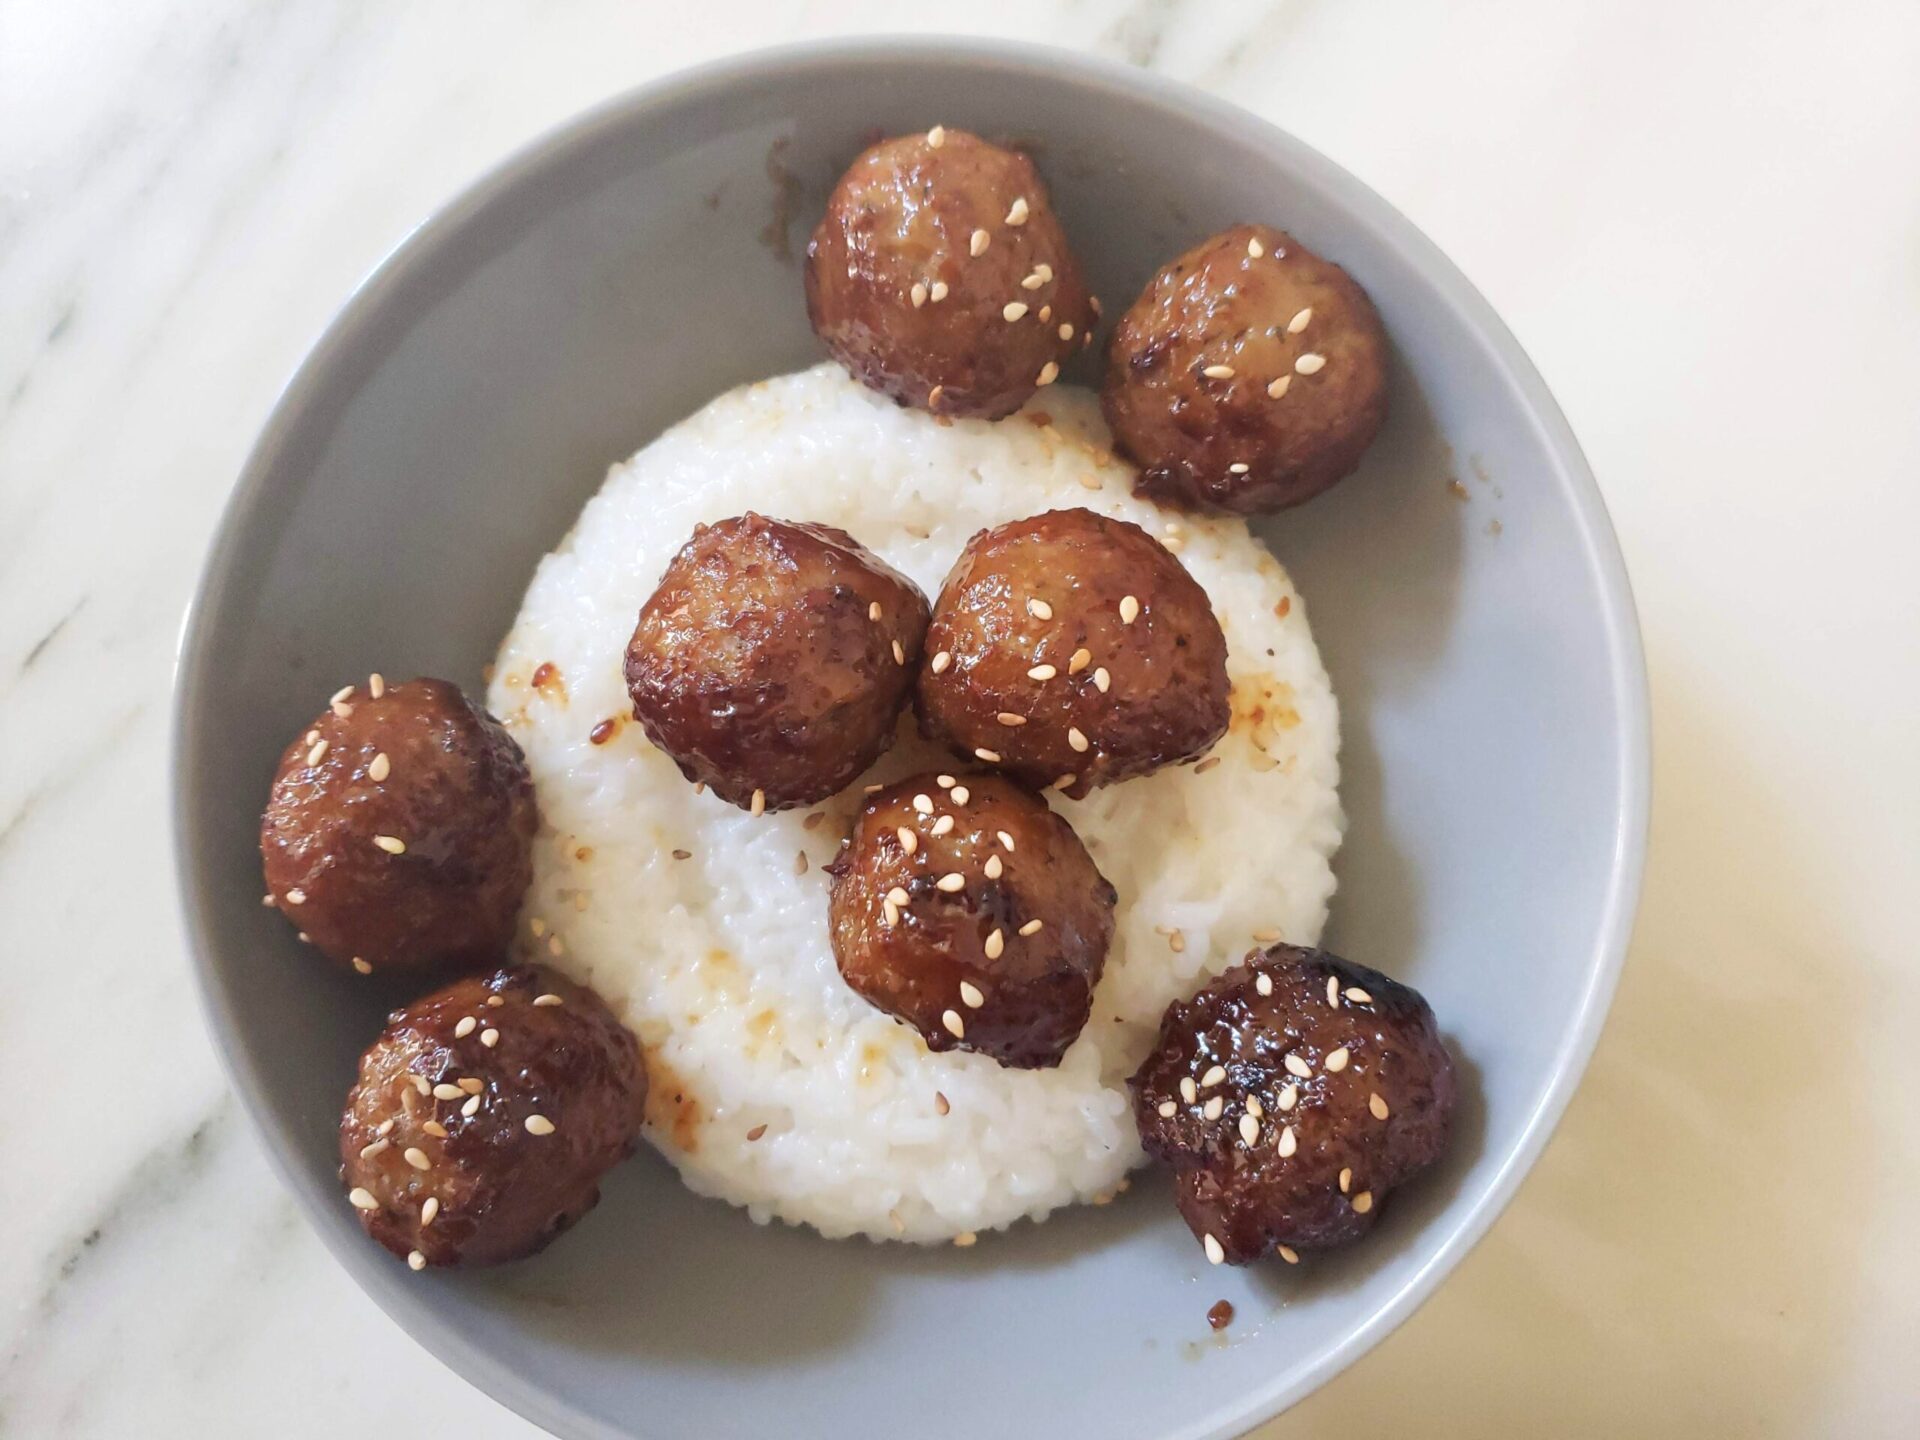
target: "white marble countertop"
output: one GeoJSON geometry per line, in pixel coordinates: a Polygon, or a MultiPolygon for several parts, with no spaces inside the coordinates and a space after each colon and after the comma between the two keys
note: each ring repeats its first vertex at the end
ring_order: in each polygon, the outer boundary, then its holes
{"type": "Polygon", "coordinates": [[[0,1138],[0,1436],[334,1435],[404,1401],[410,1434],[521,1437],[533,1431],[438,1366],[358,1293],[305,1229],[243,1124],[207,1044],[182,958],[164,818],[166,709],[174,634],[212,524],[274,394],[349,288],[426,213],[509,148],[598,98],[690,61],[793,37],[930,25],[1084,46],[1197,83],[1272,118],[1361,175],[1424,227],[1490,295],[1554,385],[1602,478],[1638,588],[1652,670],[1658,772],[1652,860],[1638,937],[1608,1034],[1558,1138],[1515,1205],[1439,1295],[1390,1342],[1262,1435],[1399,1432],[1448,1437],[1920,1434],[1920,1249],[1910,1233],[1920,1176],[1920,962],[1920,566],[1920,6],[1630,0],[1435,6],[1422,0],[1077,0],[914,11],[858,0],[663,7],[608,0],[395,4],[325,0],[8,0],[0,5],[0,981],[0,1138]]]}

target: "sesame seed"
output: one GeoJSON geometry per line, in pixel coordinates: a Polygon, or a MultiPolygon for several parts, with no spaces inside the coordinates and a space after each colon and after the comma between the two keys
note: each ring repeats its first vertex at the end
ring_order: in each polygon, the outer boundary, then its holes
{"type": "Polygon", "coordinates": [[[1043,920],[1035,917],[1022,925],[1017,932],[1021,937],[1029,937],[1040,932],[1044,924],[1043,920]]]}
{"type": "Polygon", "coordinates": [[[424,1269],[426,1264],[426,1259],[423,1253],[418,1250],[411,1250],[408,1255],[406,1262],[411,1270],[418,1272],[424,1269]]]}
{"type": "Polygon", "coordinates": [[[1029,598],[1026,602],[1026,608],[1030,615],[1043,621],[1052,620],[1054,613],[1050,603],[1042,599],[1029,598]]]}
{"type": "Polygon", "coordinates": [[[1329,1072],[1337,1073],[1346,1069],[1350,1056],[1347,1047],[1342,1046],[1327,1054],[1323,1063],[1329,1072]]]}
{"type": "Polygon", "coordinates": [[[1288,1125],[1283,1127],[1281,1135],[1276,1149],[1278,1155],[1284,1158],[1292,1156],[1297,1150],[1297,1134],[1293,1126],[1288,1125]]]}
{"type": "Polygon", "coordinates": [[[766,806],[766,798],[764,789],[756,788],[752,793],[749,809],[751,816],[758,817],[764,814],[766,806]]]}
{"type": "Polygon", "coordinates": [[[1056,778],[1051,788],[1057,791],[1064,792],[1074,785],[1078,778],[1076,774],[1070,772],[1056,778]]]}
{"type": "Polygon", "coordinates": [[[906,660],[903,644],[899,639],[894,639],[891,644],[891,651],[896,664],[904,665],[906,660]]]}
{"type": "Polygon", "coordinates": [[[384,782],[389,776],[391,769],[391,762],[385,752],[378,752],[369,765],[367,772],[368,778],[376,783],[384,782]]]}
{"type": "Polygon", "coordinates": [[[435,1099],[446,1100],[457,1100],[463,1098],[464,1094],[457,1085],[451,1083],[443,1082],[433,1086],[432,1093],[435,1099]]]}
{"type": "Polygon", "coordinates": [[[332,713],[337,717],[343,719],[350,718],[355,707],[343,701],[335,701],[330,706],[332,713]]]}
{"type": "Polygon", "coordinates": [[[342,687],[329,698],[329,706],[336,706],[350,699],[356,688],[350,684],[342,687]]]}
{"type": "Polygon", "coordinates": [[[275,903],[275,896],[270,892],[262,895],[261,902],[264,907],[272,907],[275,903]]]}
{"type": "Polygon", "coordinates": [[[1195,766],[1193,771],[1195,775],[1203,774],[1219,765],[1221,761],[1220,757],[1216,755],[1202,760],[1195,766]]]}
{"type": "Polygon", "coordinates": [[[1089,294],[1087,302],[1092,313],[1097,317],[1103,315],[1103,307],[1102,303],[1097,295],[1089,294]]]}
{"type": "Polygon", "coordinates": [[[1003,863],[998,853],[989,856],[983,868],[987,879],[999,879],[1003,872],[1003,863]]]}
{"type": "Polygon", "coordinates": [[[1277,1107],[1284,1113],[1292,1110],[1298,1102],[1299,1092],[1297,1085],[1288,1084],[1279,1094],[1276,1098],[1277,1107]]]}
{"type": "Polygon", "coordinates": [[[946,132],[943,126],[936,125],[927,133],[926,140],[930,148],[937,149],[944,145],[946,138],[946,132]]]}
{"type": "Polygon", "coordinates": [[[1233,367],[1225,364],[1216,364],[1205,367],[1201,373],[1207,378],[1218,380],[1229,380],[1234,377],[1235,371],[1233,367]]]}
{"type": "Polygon", "coordinates": [[[967,1248],[976,1244],[978,1237],[975,1231],[964,1231],[954,1237],[953,1244],[960,1248],[967,1248]]]}
{"type": "Polygon", "coordinates": [[[868,608],[868,617],[870,621],[878,622],[883,616],[883,607],[879,601],[872,601],[868,608]]]}
{"type": "Polygon", "coordinates": [[[1292,1247],[1282,1244],[1277,1247],[1277,1251],[1285,1263],[1296,1266],[1300,1261],[1298,1253],[1292,1247]]]}
{"type": "Polygon", "coordinates": [[[482,1099],[481,1095],[475,1094],[468,1097],[462,1106],[460,1112],[463,1117],[471,1118],[478,1112],[482,1099]]]}
{"type": "Polygon", "coordinates": [[[691,852],[682,848],[676,848],[671,853],[673,858],[677,861],[683,861],[691,858],[691,852]]]}
{"type": "Polygon", "coordinates": [[[1224,1110],[1224,1097],[1216,1095],[1210,1098],[1203,1108],[1203,1118],[1209,1121],[1219,1119],[1224,1110]]]}
{"type": "Polygon", "coordinates": [[[1018,321],[1027,314],[1029,308],[1024,302],[1016,301],[1010,301],[1003,308],[1003,319],[1010,323],[1018,321]]]}
{"type": "Polygon", "coordinates": [[[1179,1091],[1182,1099],[1189,1104],[1195,1103],[1197,1096],[1197,1087],[1194,1080],[1191,1076],[1183,1076],[1179,1083],[1179,1091]]]}
{"type": "Polygon", "coordinates": [[[362,1187],[357,1187],[349,1192],[348,1198],[351,1204],[356,1208],[364,1210],[375,1210],[379,1208],[379,1203],[368,1190],[362,1187]]]}
{"type": "Polygon", "coordinates": [[[1123,624],[1132,624],[1140,612],[1140,607],[1137,597],[1130,594],[1123,597],[1119,603],[1119,613],[1123,624]]]}
{"type": "Polygon", "coordinates": [[[1068,666],[1068,675],[1076,674],[1085,669],[1091,661],[1091,652],[1084,647],[1076,650],[1070,658],[1068,666]]]}
{"type": "Polygon", "coordinates": [[[1243,475],[1249,473],[1250,467],[1246,462],[1234,462],[1228,466],[1229,472],[1238,475],[1243,475]]]}
{"type": "Polygon", "coordinates": [[[1227,1073],[1223,1065],[1214,1064],[1200,1077],[1199,1084],[1202,1088],[1210,1088],[1221,1083],[1226,1079],[1227,1073]]]}
{"type": "Polygon", "coordinates": [[[1044,364],[1036,378],[1036,385],[1042,387],[1048,386],[1055,382],[1060,372],[1060,366],[1055,362],[1050,360],[1044,364]]]}
{"type": "Polygon", "coordinates": [[[1020,283],[1022,288],[1030,291],[1036,290],[1046,283],[1044,278],[1036,271],[1023,278],[1020,283]]]}
{"type": "Polygon", "coordinates": [[[476,1096],[482,1093],[485,1087],[483,1081],[474,1077],[463,1077],[456,1082],[459,1088],[467,1095],[476,1096]]]}
{"type": "Polygon", "coordinates": [[[499,1030],[490,1027],[482,1031],[479,1038],[484,1047],[493,1048],[497,1045],[499,1037],[499,1030]]]}
{"type": "Polygon", "coordinates": [[[547,925],[543,917],[536,916],[529,919],[529,931],[536,939],[546,935],[547,925]]]}
{"type": "Polygon", "coordinates": [[[499,1007],[504,1005],[505,1001],[503,996],[496,994],[488,996],[485,1003],[490,1007],[499,1007]]]}
{"type": "Polygon", "coordinates": [[[1087,736],[1076,727],[1070,727],[1068,733],[1068,741],[1071,748],[1077,752],[1084,753],[1089,749],[1090,743],[1087,736]]]}
{"type": "Polygon", "coordinates": [[[306,765],[310,767],[318,765],[324,758],[330,747],[330,743],[323,739],[314,743],[307,753],[305,760],[306,765]]]}
{"type": "Polygon", "coordinates": [[[377,700],[383,697],[386,689],[384,677],[379,672],[370,674],[368,686],[371,698],[377,700]]]}
{"type": "Polygon", "coordinates": [[[920,282],[916,282],[911,286],[909,294],[911,306],[916,309],[923,307],[928,297],[928,291],[926,285],[920,282]]]}
{"type": "Polygon", "coordinates": [[[1342,1194],[1349,1194],[1353,1173],[1351,1167],[1343,1167],[1339,1173],[1338,1182],[1339,1189],[1342,1194]]]}
{"type": "Polygon", "coordinates": [[[1207,1258],[1210,1263],[1216,1265],[1223,1264],[1225,1257],[1225,1253],[1220,1241],[1213,1235],[1209,1233],[1203,1237],[1203,1247],[1207,1258]]]}
{"type": "Polygon", "coordinates": [[[306,902],[307,896],[304,890],[296,887],[288,890],[286,894],[286,903],[293,906],[299,906],[306,902]]]}
{"type": "Polygon", "coordinates": [[[391,1140],[384,1138],[380,1138],[361,1148],[359,1152],[360,1158],[364,1160],[370,1159],[382,1153],[391,1146],[391,1140]]]}
{"type": "Polygon", "coordinates": [[[1002,757],[999,752],[983,748],[976,748],[973,753],[977,759],[987,763],[999,763],[1002,757]]]}
{"type": "Polygon", "coordinates": [[[896,1233],[904,1233],[906,1224],[896,1208],[888,1211],[888,1218],[896,1233]]]}
{"type": "Polygon", "coordinates": [[[1058,328],[1057,333],[1060,340],[1065,341],[1071,341],[1075,332],[1074,327],[1071,322],[1063,322],[1058,328]]]}
{"type": "Polygon", "coordinates": [[[528,1115],[525,1119],[524,1126],[528,1133],[543,1137],[553,1134],[556,1128],[553,1122],[544,1116],[536,1113],[528,1115]]]}
{"type": "Polygon", "coordinates": [[[1099,477],[1091,473],[1084,473],[1078,477],[1083,488],[1096,491],[1102,488],[1102,483],[1099,477]]]}
{"type": "Polygon", "coordinates": [[[1363,1191],[1352,1198],[1351,1205],[1354,1212],[1358,1214],[1367,1214],[1373,1207],[1373,1198],[1370,1191],[1363,1191]]]}
{"type": "MultiPolygon", "coordinates": [[[[959,992],[963,1002],[970,1008],[980,1008],[984,1003],[984,994],[978,987],[967,981],[961,981],[959,988],[959,992]]],[[[994,937],[1000,935],[1001,931],[995,930],[989,938],[989,945],[994,937]]],[[[988,953],[990,959],[998,952],[990,948],[988,953]]]]}
{"type": "Polygon", "coordinates": [[[1027,723],[1027,717],[1013,712],[999,712],[996,719],[1000,725],[1011,728],[1022,726],[1027,723]]]}
{"type": "Polygon", "coordinates": [[[949,651],[940,651],[933,656],[930,665],[931,672],[936,675],[943,673],[951,663],[952,657],[949,651]]]}
{"type": "Polygon", "coordinates": [[[1387,1102],[1376,1092],[1370,1094],[1368,1103],[1370,1113],[1378,1120],[1384,1121],[1389,1118],[1390,1111],[1387,1102]]]}
{"type": "Polygon", "coordinates": [[[1027,678],[1043,682],[1055,678],[1058,673],[1057,668],[1050,664],[1041,664],[1030,668],[1027,672],[1027,678]]]}
{"type": "Polygon", "coordinates": [[[943,1027],[956,1038],[964,1038],[965,1032],[964,1022],[959,1013],[951,1009],[943,1011],[942,1020],[943,1027]]]}
{"type": "Polygon", "coordinates": [[[935,385],[929,390],[926,401],[927,409],[937,411],[944,393],[944,385],[935,385]]]}
{"type": "Polygon", "coordinates": [[[938,818],[931,827],[930,833],[936,837],[941,837],[951,832],[954,828],[956,823],[954,817],[949,814],[938,818]]]}
{"type": "Polygon", "coordinates": [[[372,838],[375,846],[386,853],[396,856],[405,853],[406,847],[405,842],[396,837],[385,835],[377,835],[372,838]]]}
{"type": "Polygon", "coordinates": [[[910,894],[903,887],[894,886],[887,893],[885,900],[903,909],[910,905],[910,894]]]}
{"type": "Polygon", "coordinates": [[[929,297],[932,302],[939,303],[945,299],[949,293],[949,287],[946,281],[936,281],[930,286],[929,297]]]}
{"type": "Polygon", "coordinates": [[[943,893],[958,893],[964,889],[965,879],[960,872],[950,872],[939,879],[936,883],[936,888],[943,893]]]}
{"type": "Polygon", "coordinates": [[[954,776],[947,774],[940,774],[936,776],[936,784],[943,789],[950,789],[956,784],[956,780],[954,776]]]}
{"type": "Polygon", "coordinates": [[[1327,364],[1324,356],[1318,353],[1309,352],[1300,356],[1295,363],[1294,368],[1297,373],[1304,375],[1311,375],[1320,371],[1327,364]]]}
{"type": "Polygon", "coordinates": [[[695,795],[700,795],[705,793],[707,788],[705,781],[696,781],[693,787],[693,791],[695,795]]]}
{"type": "Polygon", "coordinates": [[[557,994],[549,992],[536,996],[532,1003],[535,1007],[548,1007],[559,1006],[563,1004],[563,997],[557,994]]]}
{"type": "Polygon", "coordinates": [[[944,1116],[950,1113],[951,1105],[948,1099],[943,1092],[935,1091],[934,1106],[937,1114],[944,1116]]]}
{"type": "Polygon", "coordinates": [[[431,1162],[425,1152],[417,1147],[409,1147],[403,1153],[403,1157],[409,1165],[416,1169],[424,1171],[431,1168],[431,1162]]]}
{"type": "Polygon", "coordinates": [[[1098,691],[1103,694],[1108,693],[1111,685],[1111,679],[1110,672],[1104,667],[1098,667],[1094,673],[1094,682],[1098,691]]]}
{"type": "Polygon", "coordinates": [[[1345,992],[1345,998],[1350,1003],[1370,1004],[1373,998],[1369,992],[1359,987],[1349,987],[1345,992]]]}
{"type": "Polygon", "coordinates": [[[449,1133],[443,1125],[434,1120],[428,1120],[422,1123],[422,1129],[428,1134],[436,1138],[444,1139],[449,1138],[449,1133]]]}
{"type": "Polygon", "coordinates": [[[352,968],[361,975],[372,974],[373,966],[362,957],[354,956],[351,960],[352,968]]]}
{"type": "Polygon", "coordinates": [[[429,1196],[423,1204],[421,1210],[420,1223],[424,1226],[430,1226],[440,1211],[440,1202],[437,1196],[429,1196]]]}
{"type": "Polygon", "coordinates": [[[1017,227],[1023,225],[1029,217],[1029,204],[1023,195],[1014,200],[1005,219],[1007,225],[1017,227]]]}
{"type": "Polygon", "coordinates": [[[890,899],[883,902],[882,913],[884,925],[888,928],[895,928],[898,924],[900,913],[899,907],[890,899]]]}
{"type": "Polygon", "coordinates": [[[1001,830],[996,832],[996,837],[1001,845],[1007,852],[1013,853],[1017,850],[1014,838],[1009,831],[1001,830]]]}
{"type": "Polygon", "coordinates": [[[548,939],[548,949],[550,954],[557,958],[565,954],[565,947],[561,936],[556,933],[548,939]]]}
{"type": "Polygon", "coordinates": [[[380,1124],[376,1129],[375,1134],[382,1136],[386,1136],[390,1134],[396,1123],[394,1118],[390,1117],[380,1124]]]}
{"type": "Polygon", "coordinates": [[[760,1123],[748,1130],[745,1137],[748,1142],[755,1142],[762,1138],[770,1127],[765,1123],[760,1123]]]}
{"type": "Polygon", "coordinates": [[[925,792],[915,794],[912,800],[912,807],[919,814],[924,816],[932,814],[934,808],[932,800],[925,792]]]}
{"type": "Polygon", "coordinates": [[[1290,374],[1278,377],[1268,384],[1266,391],[1269,397],[1276,400],[1284,397],[1290,386],[1292,377],[1290,374]]]}
{"type": "Polygon", "coordinates": [[[1241,1116],[1239,1122],[1239,1131],[1243,1140],[1247,1145],[1251,1146],[1257,1142],[1260,1131],[1259,1121],[1250,1112],[1241,1116]]]}
{"type": "Polygon", "coordinates": [[[1249,257],[1257,259],[1262,257],[1265,253],[1264,248],[1257,237],[1250,237],[1247,242],[1247,253],[1249,257]]]}
{"type": "Polygon", "coordinates": [[[1327,981],[1327,997],[1330,1008],[1339,1008],[1339,986],[1337,977],[1330,975],[1327,981]]]}
{"type": "Polygon", "coordinates": [[[424,1075],[412,1074],[407,1077],[422,1097],[430,1096],[431,1091],[431,1084],[424,1075]]]}
{"type": "Polygon", "coordinates": [[[970,255],[976,258],[984,254],[992,241],[990,235],[985,229],[975,229],[970,236],[969,247],[970,255]]]}
{"type": "Polygon", "coordinates": [[[1169,1118],[1176,1114],[1178,1106],[1174,1100],[1167,1100],[1160,1103],[1157,1107],[1157,1114],[1163,1118],[1169,1118]]]}
{"type": "Polygon", "coordinates": [[[1313,312],[1311,307],[1307,307],[1298,311],[1290,320],[1286,328],[1288,334],[1298,334],[1304,331],[1311,322],[1313,312]]]}
{"type": "Polygon", "coordinates": [[[1287,1070],[1292,1074],[1302,1079],[1311,1078],[1311,1068],[1297,1053],[1291,1053],[1286,1056],[1284,1063],[1287,1070]]]}
{"type": "Polygon", "coordinates": [[[1263,943],[1272,943],[1281,939],[1281,932],[1274,929],[1260,929],[1252,932],[1252,937],[1255,941],[1263,943]]]}

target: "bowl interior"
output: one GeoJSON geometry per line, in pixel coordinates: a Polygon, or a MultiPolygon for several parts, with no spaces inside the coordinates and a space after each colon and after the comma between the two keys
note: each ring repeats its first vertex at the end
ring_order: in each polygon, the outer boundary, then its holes
{"type": "Polygon", "coordinates": [[[516,158],[418,233],[358,295],[292,385],[254,454],[213,555],[182,660],[177,781],[186,901],[215,1029],[248,1104],[316,1226],[360,1282],[434,1351],[533,1419],[568,1435],[844,1437],[907,1416],[916,1435],[1194,1436],[1231,1433],[1307,1391],[1401,1319],[1493,1218],[1556,1118],[1599,1027],[1636,886],[1646,767],[1639,659],[1623,577],[1590,477],[1537,377],[1477,296],[1412,228],[1329,163],[1247,117],[1130,74],[1037,51],[897,43],[753,58],[663,85],[600,110],[516,158]],[[1207,1267],[1151,1172],[1111,1208],[1074,1211],[961,1252],[825,1242],[693,1197],[650,1155],[613,1175],[600,1211],[536,1262],[492,1273],[414,1276],[364,1241],[337,1187],[333,1129],[356,1056],[401,994],[318,966],[258,898],[257,815],[279,748],[346,676],[444,674],[475,686],[539,556],[557,540],[609,465],[729,385],[814,361],[795,262],[829,183],[868,137],[940,121],[1032,143],[1110,315],[1161,261],[1225,222],[1272,220],[1348,267],[1376,299],[1397,349],[1392,422],[1358,476],[1264,528],[1302,589],[1344,708],[1347,838],[1328,943],[1424,989],[1464,1063],[1468,1101],[1458,1145],[1441,1174],[1396,1198],[1369,1244],[1299,1271],[1232,1273],[1207,1267]],[[1225,1296],[1241,1318],[1217,1339],[1202,1315],[1225,1296]]]}

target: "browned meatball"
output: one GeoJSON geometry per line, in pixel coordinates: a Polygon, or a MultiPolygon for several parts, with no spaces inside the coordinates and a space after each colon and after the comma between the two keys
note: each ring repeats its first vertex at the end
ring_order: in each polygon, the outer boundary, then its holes
{"type": "Polygon", "coordinates": [[[707,783],[720,798],[756,812],[812,803],[840,791],[891,745],[929,622],[927,600],[915,585],[845,533],[832,527],[767,519],[751,513],[696,529],[643,607],[626,655],[625,672],[636,719],[690,780],[707,783]]]}
{"type": "Polygon", "coordinates": [[[1017,1069],[1055,1066],[1085,1025],[1112,934],[1116,895],[1071,828],[1037,796],[1000,776],[918,776],[873,795],[858,817],[850,843],[830,866],[830,938],[841,975],[865,999],[918,1030],[933,1050],[969,1049],[1017,1069]]]}
{"type": "Polygon", "coordinates": [[[521,750],[505,729],[447,680],[419,679],[388,687],[376,675],[367,687],[346,687],[281,757],[260,829],[264,871],[270,899],[323,953],[360,971],[487,966],[504,956],[531,873],[531,843],[539,823],[533,788],[521,750]]]}
{"type": "Polygon", "coordinates": [[[1284,1259],[1357,1240],[1370,1229],[1388,1192],[1438,1161],[1447,1143],[1456,1092],[1452,1063],[1428,1005],[1418,993],[1378,972],[1320,951],[1276,944],[1219,977],[1190,1002],[1169,1006],[1155,1048],[1130,1081],[1139,1131],[1148,1153],[1174,1166],[1178,1208],[1214,1262],[1248,1263],[1278,1251],[1284,1259]]]}
{"type": "Polygon", "coordinates": [[[916,706],[923,731],[960,752],[1000,766],[1037,787],[1055,785],[1072,796],[1205,753],[1230,721],[1225,639],[1205,592],[1166,549],[1131,523],[1075,509],[1045,513],[974,535],[944,583],[927,639],[931,659],[918,676],[916,706]]]}
{"type": "Polygon", "coordinates": [[[838,183],[809,245],[805,281],[810,322],[834,356],[861,382],[908,405],[944,414],[989,418],[1005,416],[1057,376],[1061,364],[1088,341],[1093,315],[1079,270],[1038,173],[1028,158],[963,131],[936,129],[880,142],[858,158],[838,183]]]}
{"type": "Polygon", "coordinates": [[[459,981],[389,1015],[387,1027],[363,1056],[340,1123],[341,1178],[369,1236],[415,1267],[498,1264],[535,1253],[594,1206],[602,1174],[633,1151],[643,1118],[648,1080],[638,1045],[596,993],[542,967],[517,967],[459,981]]]}
{"type": "Polygon", "coordinates": [[[1386,338],[1367,294],[1340,267],[1313,254],[1281,229],[1243,224],[1210,238],[1162,269],[1118,323],[1110,347],[1102,405],[1117,442],[1144,470],[1138,489],[1158,500],[1249,514],[1300,504],[1352,472],[1386,415],[1386,338]]]}

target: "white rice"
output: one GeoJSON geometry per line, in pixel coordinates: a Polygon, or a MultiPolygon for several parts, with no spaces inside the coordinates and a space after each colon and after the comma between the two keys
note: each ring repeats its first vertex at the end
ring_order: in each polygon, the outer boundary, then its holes
{"type": "MultiPolygon", "coordinates": [[[[1164,1008],[1240,958],[1261,931],[1306,944],[1317,940],[1334,884],[1328,862],[1340,839],[1337,709],[1299,598],[1281,567],[1238,520],[1178,518],[1133,498],[1089,393],[1058,386],[1006,421],[940,423],[869,393],[830,364],[726,393],[613,471],[559,549],[541,563],[498,657],[488,701],[526,750],[545,817],[522,932],[525,950],[593,985],[641,1036],[653,1077],[648,1136],[697,1191],[832,1235],[937,1242],[1110,1194],[1142,1158],[1122,1085],[1152,1040],[1164,1008]],[[930,1053],[916,1034],[856,997],[839,978],[828,943],[824,874],[861,796],[860,785],[819,807],[756,818],[694,790],[628,718],[599,746],[589,736],[602,720],[629,715],[621,662],[639,608],[694,525],[747,511],[842,526],[934,595],[965,541],[983,526],[1078,504],[1178,538],[1178,556],[1209,593],[1228,639],[1235,719],[1210,770],[1172,769],[1057,805],[1120,893],[1115,937],[1088,1026],[1056,1070],[1012,1071],[978,1055],[930,1053]]],[[[955,764],[916,736],[910,718],[867,782],[955,764]]]]}

